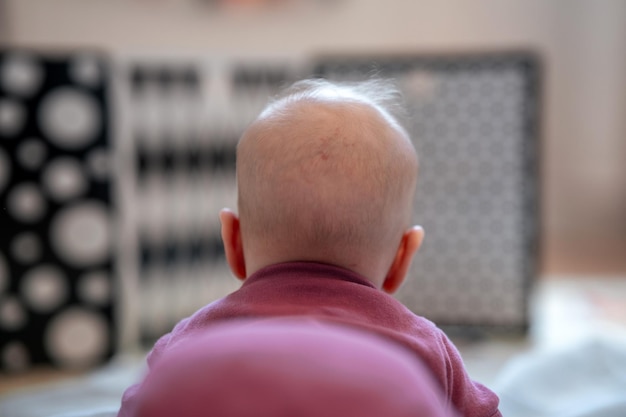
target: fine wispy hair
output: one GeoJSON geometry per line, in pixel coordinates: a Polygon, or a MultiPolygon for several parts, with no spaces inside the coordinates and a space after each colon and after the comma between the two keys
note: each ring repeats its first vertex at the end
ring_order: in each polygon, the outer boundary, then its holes
{"type": "Polygon", "coordinates": [[[332,94],[340,98],[348,99],[352,98],[361,101],[365,101],[377,108],[381,111],[400,127],[404,126],[408,116],[403,94],[393,79],[377,77],[372,77],[361,81],[337,81],[321,78],[311,78],[298,81],[284,88],[271,98],[267,108],[275,110],[276,104],[301,100],[325,98],[332,94]]]}

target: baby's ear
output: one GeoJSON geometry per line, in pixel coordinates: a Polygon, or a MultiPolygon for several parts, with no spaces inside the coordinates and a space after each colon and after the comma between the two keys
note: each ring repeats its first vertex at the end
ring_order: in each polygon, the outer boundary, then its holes
{"type": "Polygon", "coordinates": [[[382,285],[382,289],[389,294],[393,294],[398,290],[405,279],[411,264],[414,256],[420,247],[424,237],[424,229],[420,226],[414,226],[404,232],[393,262],[382,285]]]}
{"type": "Polygon", "coordinates": [[[227,262],[232,272],[238,279],[243,280],[246,278],[246,268],[240,229],[240,222],[238,217],[231,209],[222,209],[219,214],[221,225],[221,233],[227,262]]]}

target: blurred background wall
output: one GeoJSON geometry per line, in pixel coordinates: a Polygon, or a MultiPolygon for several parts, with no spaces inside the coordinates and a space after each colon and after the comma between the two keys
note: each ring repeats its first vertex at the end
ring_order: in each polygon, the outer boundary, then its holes
{"type": "Polygon", "coordinates": [[[619,0],[478,0],[474,1],[398,0],[381,1],[371,0],[275,1],[262,8],[259,1],[161,0],[107,1],[85,0],[0,0],[0,41],[6,45],[61,50],[77,47],[98,47],[115,54],[172,53],[188,56],[289,56],[319,52],[366,53],[421,52],[463,52],[520,49],[537,51],[544,60],[544,77],[542,131],[542,172],[543,272],[549,274],[613,274],[626,271],[626,116],[626,2],[619,0]]]}

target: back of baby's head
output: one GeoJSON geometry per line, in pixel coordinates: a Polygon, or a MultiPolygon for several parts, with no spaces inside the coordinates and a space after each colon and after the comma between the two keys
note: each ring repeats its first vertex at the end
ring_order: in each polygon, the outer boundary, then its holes
{"type": "Polygon", "coordinates": [[[306,319],[273,319],[253,322],[235,322],[214,327],[177,345],[157,363],[140,388],[136,417],[192,417],[209,416],[232,417],[358,417],[369,416],[392,417],[441,417],[454,415],[443,396],[441,389],[422,362],[403,348],[373,335],[342,327],[322,324],[306,319]]]}
{"type": "Polygon", "coordinates": [[[350,85],[334,84],[320,79],[297,83],[271,102],[244,134],[239,145],[237,155],[238,205],[244,234],[262,239],[276,239],[286,248],[301,246],[310,252],[335,253],[341,247],[360,248],[369,252],[383,249],[396,240],[409,222],[417,169],[417,158],[410,139],[393,114],[398,106],[398,92],[388,84],[379,81],[350,85]]]}

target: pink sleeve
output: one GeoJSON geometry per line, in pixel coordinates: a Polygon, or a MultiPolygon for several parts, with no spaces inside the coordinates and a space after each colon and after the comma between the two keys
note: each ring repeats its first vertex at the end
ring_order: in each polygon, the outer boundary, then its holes
{"type": "Polygon", "coordinates": [[[460,354],[456,348],[448,338],[442,334],[442,340],[449,359],[449,367],[447,374],[447,380],[449,397],[455,405],[462,416],[467,417],[502,417],[498,407],[499,403],[499,399],[497,395],[485,386],[472,380],[467,373],[460,354]]]}
{"type": "MultiPolygon", "coordinates": [[[[152,349],[148,354],[146,359],[149,373],[156,363],[170,345],[170,342],[174,336],[185,332],[186,324],[189,319],[184,319],[176,325],[172,332],[166,334],[159,338],[152,349]]],[[[141,382],[140,382],[127,388],[123,395],[120,409],[118,412],[117,417],[131,417],[135,415],[136,400],[136,396],[141,386],[141,382]]]]}

